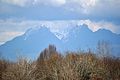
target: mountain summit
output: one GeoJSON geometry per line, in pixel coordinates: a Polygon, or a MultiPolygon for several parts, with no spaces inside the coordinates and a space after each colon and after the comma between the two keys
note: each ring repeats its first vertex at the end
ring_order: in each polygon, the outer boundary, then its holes
{"type": "Polygon", "coordinates": [[[25,56],[31,59],[33,59],[37,58],[37,57],[41,51],[51,44],[56,46],[59,52],[60,50],[61,52],[68,51],[76,51],[80,49],[86,49],[90,48],[92,49],[96,48],[98,41],[103,41],[101,40],[107,41],[112,45],[116,54],[118,54],[120,52],[119,48],[120,42],[120,35],[115,34],[108,30],[102,29],[99,30],[95,32],[93,32],[89,29],[87,25],[79,25],[81,26],[76,25],[76,27],[71,28],[73,29],[68,29],[68,34],[64,39],[64,37],[60,39],[59,40],[58,36],[62,36],[62,34],[60,33],[55,33],[53,32],[48,28],[44,26],[29,29],[22,35],[17,37],[12,40],[7,42],[4,44],[0,46],[0,52],[2,55],[4,57],[11,60],[16,59],[16,56],[25,56]]]}

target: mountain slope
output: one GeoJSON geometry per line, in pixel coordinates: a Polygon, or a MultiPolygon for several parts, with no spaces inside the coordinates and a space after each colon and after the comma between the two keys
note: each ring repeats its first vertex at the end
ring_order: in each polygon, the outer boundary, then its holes
{"type": "Polygon", "coordinates": [[[49,29],[45,27],[41,27],[37,29],[30,29],[23,35],[17,37],[12,40],[5,43],[4,45],[0,46],[0,51],[4,57],[8,57],[10,59],[15,59],[15,57],[20,55],[29,57],[33,59],[34,58],[38,56],[39,52],[43,50],[45,48],[50,44],[52,44],[56,45],[58,49],[62,46],[59,46],[62,44],[62,40],[61,42],[53,33],[51,33],[49,29]]]}
{"type": "Polygon", "coordinates": [[[76,26],[76,28],[75,28],[69,32],[69,36],[67,37],[68,41],[66,42],[68,50],[73,50],[75,51],[81,49],[87,50],[86,49],[90,48],[94,50],[95,50],[97,45],[99,41],[103,41],[108,42],[111,46],[114,54],[112,55],[119,55],[120,51],[119,48],[120,50],[120,35],[112,33],[111,31],[105,29],[101,29],[95,32],[93,32],[89,29],[87,25],[83,24],[85,25],[80,26],[76,26]]]}
{"type": "Polygon", "coordinates": [[[120,56],[120,39],[120,35],[115,34],[108,30],[102,29],[99,30],[95,32],[93,32],[89,29],[87,25],[76,25],[76,26],[70,29],[68,29],[68,35],[65,37],[61,37],[63,38],[59,39],[58,36],[62,36],[62,34],[60,33],[55,34],[57,33],[52,32],[47,28],[45,26],[41,27],[32,28],[26,31],[26,33],[13,39],[14,40],[9,41],[4,44],[0,46],[0,53],[2,53],[3,57],[5,57],[9,59],[15,59],[17,55],[18,57],[19,55],[26,56],[29,58],[33,59],[37,57],[41,51],[45,48],[50,44],[54,44],[57,48],[58,50],[62,52],[67,51],[76,51],[80,49],[84,49],[85,50],[89,48],[94,49],[95,49],[97,44],[98,44],[98,41],[106,41],[110,43],[112,45],[113,49],[113,55],[115,55],[120,56]]]}

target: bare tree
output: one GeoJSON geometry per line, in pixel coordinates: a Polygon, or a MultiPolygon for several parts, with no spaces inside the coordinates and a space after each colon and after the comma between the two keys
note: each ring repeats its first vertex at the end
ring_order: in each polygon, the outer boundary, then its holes
{"type": "Polygon", "coordinates": [[[109,56],[111,54],[112,50],[112,48],[110,44],[108,43],[110,42],[104,41],[99,41],[97,47],[97,53],[102,57],[109,56]]]}

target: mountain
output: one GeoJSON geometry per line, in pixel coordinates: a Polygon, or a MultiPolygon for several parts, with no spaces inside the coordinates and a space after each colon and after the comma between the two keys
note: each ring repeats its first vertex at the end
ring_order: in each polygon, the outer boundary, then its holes
{"type": "Polygon", "coordinates": [[[62,41],[61,41],[51,32],[50,31],[48,28],[44,27],[37,27],[39,28],[30,29],[26,31],[26,33],[13,39],[13,40],[7,42],[3,45],[0,46],[0,53],[2,53],[3,57],[7,58],[8,59],[15,59],[17,55],[18,56],[25,56],[29,58],[33,59],[39,55],[40,51],[41,51],[48,46],[50,45],[48,44],[52,44],[56,45],[57,48],[63,48],[59,45],[62,45],[62,41]]]}
{"type": "Polygon", "coordinates": [[[77,24],[76,28],[72,29],[69,33],[69,37],[68,35],[67,38],[68,41],[66,42],[68,50],[72,50],[75,51],[80,49],[87,50],[89,48],[93,49],[94,50],[96,49],[96,45],[97,46],[99,41],[104,41],[110,44],[112,48],[113,53],[115,53],[112,55],[119,55],[120,57],[120,49],[119,51],[120,47],[120,35],[113,33],[111,31],[104,29],[99,29],[98,31],[94,32],[93,32],[89,29],[87,25],[83,24],[85,25],[79,26],[77,24]]]}
{"type": "Polygon", "coordinates": [[[84,49],[85,50],[89,48],[94,49],[95,49],[97,44],[98,44],[98,41],[102,41],[103,40],[108,42],[113,46],[114,50],[114,55],[119,55],[120,51],[119,49],[120,47],[120,35],[113,33],[110,31],[105,29],[101,29],[95,32],[93,32],[89,29],[87,25],[83,24],[85,25],[77,25],[74,27],[70,29],[68,26],[68,34],[67,36],[63,36],[65,33],[53,32],[48,28],[44,26],[40,27],[33,28],[29,29],[22,35],[17,37],[12,40],[7,42],[4,44],[0,46],[0,53],[2,53],[2,56],[8,59],[12,60],[16,59],[16,56],[23,55],[21,56],[25,56],[31,59],[33,59],[37,58],[37,57],[42,50],[46,48],[49,44],[52,44],[56,46],[59,52],[60,50],[61,52],[68,51],[75,51],[80,49],[84,49]]]}
{"type": "Polygon", "coordinates": [[[95,38],[92,38],[93,32],[89,29],[87,25],[78,26],[78,24],[73,30],[72,28],[69,32],[69,35],[67,37],[67,42],[66,42],[69,49],[70,50],[74,50],[75,51],[81,49],[79,48],[85,49],[83,48],[87,47],[87,45],[91,45],[94,43],[91,44],[90,40],[93,40],[95,38]]]}

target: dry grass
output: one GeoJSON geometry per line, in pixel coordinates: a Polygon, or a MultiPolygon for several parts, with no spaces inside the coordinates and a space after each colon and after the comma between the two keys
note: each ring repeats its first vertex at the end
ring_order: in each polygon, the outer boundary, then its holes
{"type": "Polygon", "coordinates": [[[82,53],[76,52],[69,52],[64,56],[63,56],[57,52],[55,47],[53,46],[49,46],[49,48],[42,52],[38,59],[39,60],[37,60],[33,62],[29,61],[25,59],[20,59],[16,62],[9,62],[4,60],[0,60],[0,80],[120,80],[120,58],[106,57],[99,57],[94,54],[93,53],[88,51],[89,52],[80,52],[82,53]]]}

